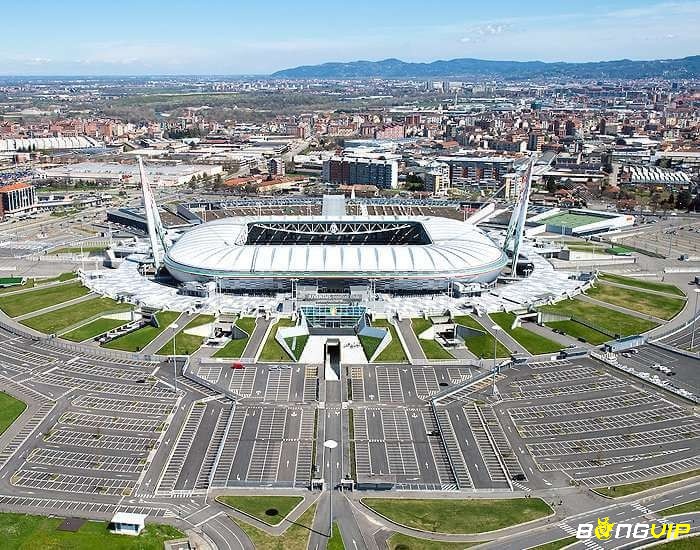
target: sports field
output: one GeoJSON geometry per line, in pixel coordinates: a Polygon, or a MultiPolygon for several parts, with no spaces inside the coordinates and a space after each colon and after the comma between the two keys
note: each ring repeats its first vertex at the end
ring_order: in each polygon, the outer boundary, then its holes
{"type": "Polygon", "coordinates": [[[558,213],[552,216],[542,220],[540,220],[540,223],[562,227],[571,228],[575,228],[604,220],[604,217],[584,214],[564,212],[565,213],[558,213]]]}

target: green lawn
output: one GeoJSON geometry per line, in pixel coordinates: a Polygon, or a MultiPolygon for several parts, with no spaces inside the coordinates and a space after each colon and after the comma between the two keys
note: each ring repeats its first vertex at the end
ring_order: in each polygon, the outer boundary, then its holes
{"type": "Polygon", "coordinates": [[[611,337],[605,334],[590,328],[578,322],[570,320],[565,320],[561,321],[553,321],[545,323],[549,328],[557,329],[574,338],[582,338],[587,342],[594,345],[598,345],[611,340],[611,337]]]}
{"type": "Polygon", "coordinates": [[[230,496],[220,496],[215,499],[220,502],[250,515],[270,525],[278,525],[303,499],[302,497],[292,496],[230,496]],[[273,510],[278,513],[272,514],[273,510]]]}
{"type": "MultiPolygon", "coordinates": [[[[240,358],[242,355],[249,341],[249,337],[238,339],[232,339],[223,347],[214,354],[214,357],[221,358],[240,358]]],[[[248,317],[239,317],[235,322],[235,324],[250,336],[254,331],[256,323],[256,318],[248,317]]]]}
{"type": "Polygon", "coordinates": [[[79,281],[72,283],[33,290],[17,294],[9,295],[0,298],[0,307],[9,317],[16,317],[22,315],[84,296],[91,291],[82,285],[79,281]]]}
{"type": "Polygon", "coordinates": [[[162,550],[164,541],[183,538],[186,536],[175,528],[168,525],[148,524],[139,536],[131,536],[112,534],[107,531],[107,522],[88,521],[76,532],[60,531],[56,528],[62,523],[63,519],[10,513],[1,513],[0,518],[0,535],[3,550],[93,550],[98,548],[107,550],[162,550]]]}
{"type": "Polygon", "coordinates": [[[530,353],[534,355],[549,353],[553,353],[559,351],[563,346],[556,342],[524,328],[520,327],[511,329],[512,324],[516,317],[514,314],[503,312],[489,314],[491,319],[526,349],[530,353]]]}
{"type": "Polygon", "coordinates": [[[482,358],[486,358],[493,357],[494,349],[494,342],[496,342],[496,356],[500,358],[510,357],[511,353],[503,344],[495,339],[477,320],[470,316],[467,315],[463,316],[458,316],[454,317],[454,322],[465,327],[483,331],[483,335],[469,337],[465,340],[465,344],[471,353],[477,357],[482,358]]]}
{"type": "Polygon", "coordinates": [[[4,433],[7,428],[19,417],[26,408],[26,404],[10,395],[0,391],[0,434],[4,433]]]}
{"type": "Polygon", "coordinates": [[[64,247],[52,250],[48,253],[52,255],[71,253],[69,254],[78,254],[82,252],[85,253],[101,252],[108,248],[104,245],[94,246],[90,246],[86,245],[81,248],[80,246],[70,247],[64,247]]]}
{"type": "Polygon", "coordinates": [[[64,330],[96,315],[130,311],[134,306],[128,303],[118,302],[106,297],[100,297],[87,300],[26,319],[20,322],[24,325],[46,334],[59,333],[64,330]]]}
{"type": "Polygon", "coordinates": [[[574,317],[581,319],[603,331],[609,332],[611,335],[618,334],[623,337],[643,333],[657,326],[654,322],[612,310],[608,308],[576,299],[567,299],[552,305],[542,306],[541,310],[574,317]]]}
{"type": "Polygon", "coordinates": [[[370,360],[378,347],[382,340],[382,339],[377,338],[369,336],[364,336],[358,335],[358,338],[368,361],[370,360]]]}
{"type": "Polygon", "coordinates": [[[296,322],[290,319],[282,318],[275,325],[270,332],[261,352],[258,360],[262,362],[285,362],[290,361],[290,357],[281,345],[277,342],[275,338],[277,331],[280,327],[294,327],[296,322]]]}
{"type": "Polygon", "coordinates": [[[284,532],[281,536],[277,537],[269,534],[247,523],[236,519],[234,520],[246,534],[253,544],[256,550],[306,550],[316,510],[316,504],[313,504],[308,510],[301,515],[299,519],[284,532]]]}
{"type": "Polygon", "coordinates": [[[588,296],[601,301],[619,306],[648,315],[652,315],[667,320],[671,319],[681,311],[685,305],[686,301],[680,298],[673,298],[657,294],[654,294],[632,289],[627,289],[615,286],[603,284],[599,284],[585,292],[588,296]]]}
{"type": "Polygon", "coordinates": [[[298,361],[305,347],[308,340],[309,335],[300,335],[302,336],[293,337],[285,339],[286,343],[293,353],[296,361],[298,361]]]}
{"type": "Polygon", "coordinates": [[[615,498],[625,496],[672,483],[700,475],[700,469],[696,469],[688,472],[673,475],[650,480],[616,486],[600,488],[594,490],[601,495],[615,498]]]}
{"type": "Polygon", "coordinates": [[[695,500],[679,505],[664,509],[659,512],[659,515],[664,516],[668,516],[687,513],[691,513],[700,511],[700,499],[695,500]]]}
{"type": "Polygon", "coordinates": [[[372,324],[373,326],[388,329],[391,333],[392,339],[388,346],[383,350],[377,358],[375,362],[407,362],[407,357],[394,327],[388,320],[382,319],[376,319],[372,324]]]}
{"type": "Polygon", "coordinates": [[[528,550],[558,550],[565,547],[571,545],[579,540],[574,536],[564,538],[531,548],[528,550]]]}
{"type": "Polygon", "coordinates": [[[179,317],[180,313],[171,311],[162,311],[156,314],[160,327],[148,325],[119,337],[104,345],[105,348],[134,352],[141,351],[145,347],[162,332],[179,317]]]}
{"type": "Polygon", "coordinates": [[[330,537],[326,546],[327,550],[345,550],[345,546],[343,543],[342,537],[338,526],[336,522],[333,522],[332,527],[332,533],[330,537]]]}
{"type": "Polygon", "coordinates": [[[539,498],[491,499],[416,499],[364,498],[363,503],[391,520],[406,526],[431,532],[463,534],[488,532],[548,516],[552,513],[551,508],[539,498]]]}
{"type": "Polygon", "coordinates": [[[395,533],[387,540],[388,550],[459,550],[482,544],[485,542],[450,542],[436,541],[408,536],[401,533],[395,533]]]}
{"type": "Polygon", "coordinates": [[[630,277],[626,277],[619,275],[608,273],[599,273],[599,279],[633,287],[677,295],[683,297],[685,296],[682,290],[676,286],[672,284],[650,281],[642,279],[630,277]]]}
{"type": "Polygon", "coordinates": [[[114,319],[104,318],[100,318],[81,326],[67,333],[61,335],[61,338],[76,342],[81,342],[85,340],[94,338],[112,329],[127,323],[129,321],[114,319]]]}
{"type": "Polygon", "coordinates": [[[413,330],[422,349],[427,359],[453,359],[454,357],[441,345],[435,340],[427,340],[419,338],[419,334],[430,328],[433,324],[430,320],[421,318],[413,318],[411,322],[413,330]]]}
{"type": "Polygon", "coordinates": [[[30,289],[40,285],[55,282],[64,282],[75,278],[76,274],[73,272],[66,272],[54,277],[46,278],[29,278],[26,280],[24,285],[7,287],[0,288],[0,294],[30,289]]]}
{"type": "MultiPolygon", "coordinates": [[[[201,346],[205,339],[204,337],[196,335],[185,334],[184,330],[192,329],[210,323],[214,321],[214,316],[210,315],[199,315],[189,323],[175,336],[175,355],[189,355],[197,351],[201,346]]],[[[157,353],[159,355],[173,355],[173,338],[164,344],[157,353]]]]}

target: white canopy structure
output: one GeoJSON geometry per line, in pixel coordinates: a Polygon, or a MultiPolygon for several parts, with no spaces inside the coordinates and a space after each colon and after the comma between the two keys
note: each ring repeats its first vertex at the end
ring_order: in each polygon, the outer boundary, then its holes
{"type": "Polygon", "coordinates": [[[189,231],[168,249],[164,262],[169,272],[180,281],[205,281],[214,280],[244,288],[287,288],[291,279],[310,279],[357,284],[358,280],[374,279],[379,288],[429,289],[445,287],[447,281],[470,282],[488,282],[494,280],[507,262],[505,254],[490,238],[474,225],[451,219],[434,217],[378,216],[281,216],[227,218],[203,224],[189,231]]]}

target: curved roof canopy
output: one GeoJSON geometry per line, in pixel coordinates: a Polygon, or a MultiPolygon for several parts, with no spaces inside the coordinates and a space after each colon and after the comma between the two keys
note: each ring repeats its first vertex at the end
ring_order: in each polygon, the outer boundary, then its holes
{"type": "Polygon", "coordinates": [[[453,277],[474,275],[500,269],[508,262],[503,252],[481,230],[469,223],[438,217],[368,216],[326,217],[322,216],[229,217],[197,226],[183,235],[169,250],[164,263],[177,278],[178,273],[223,278],[252,277],[453,277]]]}

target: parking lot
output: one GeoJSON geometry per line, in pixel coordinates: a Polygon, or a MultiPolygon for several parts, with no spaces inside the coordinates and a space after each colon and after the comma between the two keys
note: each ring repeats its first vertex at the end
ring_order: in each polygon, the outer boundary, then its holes
{"type": "Polygon", "coordinates": [[[31,417],[18,431],[12,442],[3,451],[3,464],[10,469],[8,479],[17,492],[49,491],[57,495],[86,494],[119,497],[133,495],[138,488],[139,477],[150,465],[151,453],[158,449],[175,410],[177,397],[172,388],[152,377],[157,364],[124,359],[92,358],[88,355],[79,357],[67,350],[0,332],[3,348],[4,386],[30,403],[31,417]],[[55,401],[60,396],[69,394],[68,400],[55,401]]]}
{"type": "Polygon", "coordinates": [[[365,365],[367,366],[350,366],[348,373],[350,381],[349,398],[355,402],[362,402],[396,404],[406,403],[421,404],[446,387],[469,380],[475,371],[467,367],[434,367],[365,365]]]}
{"type": "MultiPolygon", "coordinates": [[[[696,395],[700,395],[700,377],[698,373],[700,369],[700,360],[685,356],[666,349],[651,345],[644,345],[637,348],[637,353],[624,352],[616,354],[617,360],[620,364],[632,367],[637,371],[646,373],[650,376],[656,376],[664,383],[688,390],[696,395]],[[653,367],[659,365],[669,368],[673,374],[669,375],[653,367]]],[[[696,338],[700,341],[700,334],[696,338]]],[[[697,327],[700,328],[700,322],[697,327]]]]}
{"type": "Polygon", "coordinates": [[[574,363],[545,368],[520,367],[507,371],[507,378],[499,383],[500,396],[504,399],[493,407],[514,449],[525,452],[532,462],[532,477],[539,472],[559,472],[584,484],[599,486],[606,482],[615,483],[681,471],[692,467],[700,451],[700,422],[691,405],[647,387],[641,387],[589,359],[581,359],[574,363]],[[535,392],[526,388],[536,387],[535,392]]]}
{"type": "Polygon", "coordinates": [[[232,412],[228,429],[218,458],[212,470],[211,487],[235,487],[257,485],[288,487],[297,486],[306,487],[310,485],[312,458],[314,447],[314,426],[316,415],[316,408],[296,406],[247,405],[237,404],[232,412]]]}

